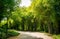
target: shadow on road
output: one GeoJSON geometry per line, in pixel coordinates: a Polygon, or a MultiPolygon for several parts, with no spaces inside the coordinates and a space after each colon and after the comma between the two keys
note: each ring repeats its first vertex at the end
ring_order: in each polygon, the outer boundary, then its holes
{"type": "Polygon", "coordinates": [[[20,39],[42,39],[44,38],[39,38],[30,36],[25,34],[21,34],[20,37],[20,39]]]}

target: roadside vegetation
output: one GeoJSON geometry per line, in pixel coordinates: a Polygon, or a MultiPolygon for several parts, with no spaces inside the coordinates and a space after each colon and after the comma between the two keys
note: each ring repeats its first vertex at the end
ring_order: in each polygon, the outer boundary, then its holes
{"type": "Polygon", "coordinates": [[[18,35],[19,33],[16,32],[14,31],[8,31],[9,29],[19,30],[19,31],[38,31],[38,32],[41,32],[42,31],[42,32],[46,32],[50,34],[58,34],[58,35],[53,35],[53,37],[55,37],[56,39],[60,39],[60,35],[59,34],[60,34],[60,0],[38,0],[38,1],[37,0],[31,0],[32,3],[31,4],[29,7],[25,7],[25,6],[22,7],[18,5],[21,3],[21,0],[0,0],[0,35],[1,35],[0,38],[2,38],[3,39],[4,37],[7,37],[7,36],[10,37],[10,36],[18,35]],[[8,35],[9,35],[9,36],[8,35]]]}
{"type": "Polygon", "coordinates": [[[53,35],[53,38],[56,39],[60,39],[60,34],[58,35],[53,35]]]}

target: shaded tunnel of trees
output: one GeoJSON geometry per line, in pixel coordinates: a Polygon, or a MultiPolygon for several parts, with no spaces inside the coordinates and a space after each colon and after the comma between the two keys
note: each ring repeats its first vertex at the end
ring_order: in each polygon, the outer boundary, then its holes
{"type": "MultiPolygon", "coordinates": [[[[60,0],[37,0],[39,1],[35,0],[30,1],[32,2],[30,6],[28,7],[20,7],[19,5],[21,0],[0,0],[0,27],[1,29],[0,30],[3,29],[5,29],[4,32],[5,30],[7,35],[7,32],[9,29],[13,29],[23,31],[37,31],[42,32],[40,31],[47,32],[53,34],[59,34],[60,32],[60,0]]],[[[1,32],[2,31],[0,31],[0,32],[1,32]]]]}

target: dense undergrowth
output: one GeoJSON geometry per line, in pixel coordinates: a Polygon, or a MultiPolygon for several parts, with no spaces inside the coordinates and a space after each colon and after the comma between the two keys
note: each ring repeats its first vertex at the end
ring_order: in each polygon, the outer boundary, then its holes
{"type": "Polygon", "coordinates": [[[21,33],[19,33],[14,30],[8,30],[6,33],[5,29],[1,29],[0,27],[0,39],[6,39],[13,36],[17,36],[21,33]]]}
{"type": "Polygon", "coordinates": [[[60,34],[58,35],[53,35],[53,38],[56,39],[60,39],[60,34]]]}

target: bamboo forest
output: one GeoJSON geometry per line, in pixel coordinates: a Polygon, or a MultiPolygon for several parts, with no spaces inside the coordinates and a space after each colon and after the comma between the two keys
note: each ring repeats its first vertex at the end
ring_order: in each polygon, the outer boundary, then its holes
{"type": "Polygon", "coordinates": [[[0,0],[0,39],[60,39],[60,0],[0,0]]]}

